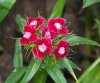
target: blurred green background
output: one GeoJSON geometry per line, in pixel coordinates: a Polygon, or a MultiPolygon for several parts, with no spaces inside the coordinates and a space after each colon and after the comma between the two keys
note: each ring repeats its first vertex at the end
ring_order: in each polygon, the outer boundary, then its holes
{"type": "MultiPolygon", "coordinates": [[[[0,83],[4,83],[5,79],[7,78],[9,74],[13,69],[13,57],[15,46],[15,39],[12,39],[20,36],[20,33],[18,33],[18,27],[15,21],[15,18],[17,14],[19,14],[25,18],[30,17],[37,17],[39,12],[43,17],[48,18],[52,9],[56,2],[56,0],[15,0],[0,0],[0,83]]],[[[100,3],[97,3],[92,5],[88,7],[83,9],[82,7],[83,5],[83,1],[81,0],[70,0],[65,3],[65,7],[63,13],[63,17],[67,19],[69,28],[69,30],[80,36],[87,37],[85,38],[91,39],[99,43],[100,43],[100,3]]],[[[80,83],[89,83],[90,79],[97,80],[90,83],[100,83],[100,74],[100,59],[96,59],[100,56],[100,47],[92,46],[77,46],[75,47],[71,47],[74,51],[68,58],[75,62],[81,69],[81,71],[75,70],[75,73],[78,78],[82,75],[83,76],[79,79],[80,83]],[[91,65],[92,65],[90,68],[88,67],[91,65]],[[84,75],[83,73],[86,71],[86,72],[84,75]],[[89,69],[88,70],[88,71],[85,70],[89,69]],[[95,60],[95,64],[94,62],[95,60]]],[[[74,81],[72,77],[69,73],[64,73],[67,79],[68,79],[68,83],[74,83],[74,81]]],[[[48,76],[47,83],[53,83],[53,80],[49,77],[48,76]]],[[[26,64],[29,62],[25,61],[23,62],[26,64]]]]}

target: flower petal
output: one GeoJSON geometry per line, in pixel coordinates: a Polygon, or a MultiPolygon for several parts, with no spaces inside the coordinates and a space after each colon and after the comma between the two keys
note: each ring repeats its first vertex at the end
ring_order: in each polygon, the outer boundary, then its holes
{"type": "Polygon", "coordinates": [[[57,46],[60,47],[67,47],[69,44],[69,42],[64,40],[59,40],[61,41],[57,43],[57,46]]]}
{"type": "Polygon", "coordinates": [[[54,21],[61,24],[65,24],[66,20],[63,18],[55,18],[54,21]]]}
{"type": "Polygon", "coordinates": [[[69,31],[67,28],[68,27],[62,27],[60,30],[60,34],[63,36],[67,35],[69,31]]]}
{"type": "Polygon", "coordinates": [[[36,34],[32,34],[29,39],[30,39],[30,41],[34,43],[35,42],[37,41],[38,37],[38,35],[36,34]]]}
{"type": "Polygon", "coordinates": [[[36,20],[37,20],[39,25],[43,24],[45,20],[44,18],[36,18],[36,20]]]}
{"type": "Polygon", "coordinates": [[[68,50],[66,50],[65,54],[64,54],[59,57],[63,58],[69,54],[71,52],[68,50]]]}
{"type": "Polygon", "coordinates": [[[24,31],[27,32],[31,32],[32,33],[36,32],[36,28],[34,26],[26,25],[24,27],[24,31]]]}
{"type": "Polygon", "coordinates": [[[20,41],[20,44],[23,45],[27,45],[29,41],[28,39],[23,37],[20,41]]]}
{"type": "Polygon", "coordinates": [[[44,57],[44,53],[40,52],[35,46],[32,51],[33,55],[40,60],[42,60],[44,57]]]}

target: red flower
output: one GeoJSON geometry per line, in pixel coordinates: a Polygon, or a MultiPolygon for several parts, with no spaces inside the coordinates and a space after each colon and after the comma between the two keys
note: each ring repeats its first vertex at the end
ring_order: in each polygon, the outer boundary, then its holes
{"type": "Polygon", "coordinates": [[[48,27],[51,29],[49,30],[57,33],[60,33],[62,36],[63,34],[63,36],[68,34],[68,30],[67,27],[63,26],[65,24],[66,20],[63,18],[57,18],[53,19],[50,19],[48,22],[48,27]]]}
{"type": "Polygon", "coordinates": [[[55,58],[58,59],[59,58],[63,58],[71,52],[65,48],[67,48],[69,44],[68,41],[61,40],[56,46],[57,46],[55,50],[54,49],[55,54],[55,58]]]}
{"type": "Polygon", "coordinates": [[[50,39],[42,38],[44,39],[40,39],[36,42],[36,46],[33,48],[32,52],[34,56],[40,60],[42,60],[44,58],[44,54],[47,53],[49,56],[51,54],[52,48],[52,43],[50,39]]]}
{"type": "Polygon", "coordinates": [[[41,32],[42,33],[42,37],[49,38],[50,39],[54,39],[57,35],[57,33],[50,31],[48,27],[47,26],[43,26],[41,32]]]}
{"type": "Polygon", "coordinates": [[[35,26],[36,29],[41,25],[44,23],[44,18],[33,18],[29,17],[27,20],[27,25],[35,26]]]}
{"type": "Polygon", "coordinates": [[[31,34],[33,33],[37,30],[33,27],[29,25],[25,25],[27,26],[24,26],[24,34],[20,41],[20,44],[25,45],[27,45],[29,42],[30,37],[31,37],[31,41],[34,42],[35,39],[36,40],[37,39],[37,35],[35,34],[31,34]],[[33,36],[34,38],[34,39],[33,41],[33,36]]]}
{"type": "Polygon", "coordinates": [[[25,32],[23,36],[20,41],[20,44],[25,45],[27,45],[29,41],[29,39],[31,35],[31,33],[29,32],[25,32]]]}

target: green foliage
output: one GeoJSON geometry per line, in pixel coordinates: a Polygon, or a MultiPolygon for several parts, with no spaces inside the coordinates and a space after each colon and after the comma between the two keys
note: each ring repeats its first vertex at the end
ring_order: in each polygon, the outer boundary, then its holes
{"type": "Polygon", "coordinates": [[[16,1],[17,0],[0,0],[0,22],[3,21],[3,20],[10,10],[16,1]]]}
{"type": "Polygon", "coordinates": [[[33,81],[33,83],[46,83],[46,81],[48,74],[44,69],[39,69],[37,73],[35,75],[33,81]]]}
{"type": "Polygon", "coordinates": [[[56,83],[67,83],[66,79],[65,78],[62,73],[56,65],[55,67],[49,68],[48,67],[47,71],[50,76],[55,82],[56,83]]]}
{"type": "Polygon", "coordinates": [[[79,82],[82,83],[100,83],[100,58],[98,58],[89,68],[85,71],[79,79],[79,82]]]}
{"type": "Polygon", "coordinates": [[[98,2],[100,2],[100,0],[83,0],[83,8],[87,7],[98,2]]]}
{"type": "Polygon", "coordinates": [[[13,70],[13,71],[6,80],[5,83],[18,83],[18,82],[22,77],[25,73],[25,69],[26,70],[24,67],[20,69],[17,69],[13,70]]]}
{"type": "Polygon", "coordinates": [[[20,83],[25,83],[29,82],[36,73],[38,70],[42,62],[41,61],[32,59],[27,69],[26,73],[20,83]]]}
{"type": "Polygon", "coordinates": [[[23,66],[23,58],[21,45],[19,45],[19,39],[17,39],[16,41],[15,48],[14,57],[14,61],[13,65],[14,63],[14,68],[22,68],[23,66]]]}
{"type": "Polygon", "coordinates": [[[21,32],[23,33],[23,31],[24,33],[23,28],[26,23],[26,20],[22,17],[19,15],[17,15],[16,18],[16,23],[17,23],[19,27],[21,32]]]}
{"type": "Polygon", "coordinates": [[[68,59],[67,59],[71,67],[80,71],[82,70],[75,64],[75,63],[68,59]]]}
{"type": "Polygon", "coordinates": [[[96,19],[95,19],[97,27],[98,27],[98,33],[100,39],[100,20],[96,19]]]}
{"type": "MultiPolygon", "coordinates": [[[[78,81],[75,75],[71,65],[72,64],[69,64],[73,62],[68,62],[70,61],[66,58],[62,59],[58,61],[59,66],[63,67],[61,68],[66,68],[74,78],[77,82],[78,83],[78,81]]],[[[76,67],[75,63],[73,66],[75,65],[75,67],[76,67]]]]}
{"type": "Polygon", "coordinates": [[[61,17],[63,10],[65,2],[65,0],[58,0],[55,5],[51,13],[50,18],[61,17]]]}
{"type": "Polygon", "coordinates": [[[97,43],[93,41],[86,38],[81,37],[77,36],[74,36],[70,37],[66,39],[66,38],[65,36],[64,40],[68,40],[70,42],[70,46],[81,45],[93,45],[100,46],[100,44],[97,43]]]}

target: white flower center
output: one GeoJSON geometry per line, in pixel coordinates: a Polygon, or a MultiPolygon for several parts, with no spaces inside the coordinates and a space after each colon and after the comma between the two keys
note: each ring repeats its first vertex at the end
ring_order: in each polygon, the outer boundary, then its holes
{"type": "Polygon", "coordinates": [[[65,48],[64,47],[60,47],[58,53],[62,55],[63,54],[65,53],[65,48]]]}
{"type": "Polygon", "coordinates": [[[51,38],[50,33],[48,30],[46,33],[45,31],[45,37],[50,38],[51,38]]]}
{"type": "Polygon", "coordinates": [[[40,44],[42,45],[38,45],[38,49],[42,52],[45,52],[47,48],[48,47],[44,44],[40,44]]]}
{"type": "Polygon", "coordinates": [[[37,25],[37,21],[35,20],[31,22],[30,25],[37,25]]]}
{"type": "Polygon", "coordinates": [[[61,29],[61,24],[60,23],[56,23],[54,24],[55,26],[58,30],[61,29]]]}
{"type": "Polygon", "coordinates": [[[31,35],[31,33],[29,32],[25,32],[23,36],[23,37],[28,39],[31,35]]]}

